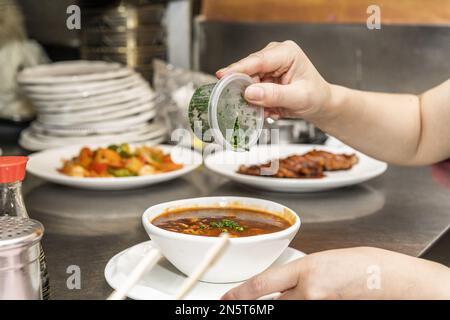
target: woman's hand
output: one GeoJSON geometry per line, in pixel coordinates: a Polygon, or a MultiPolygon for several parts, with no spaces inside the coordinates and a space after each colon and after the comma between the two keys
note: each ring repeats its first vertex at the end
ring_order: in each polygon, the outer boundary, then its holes
{"type": "Polygon", "coordinates": [[[441,161],[450,158],[450,128],[448,124],[450,117],[450,79],[442,84],[424,93],[420,96],[404,94],[390,94],[369,92],[354,90],[328,83],[324,80],[298,45],[291,41],[286,41],[281,43],[271,43],[263,49],[217,72],[219,78],[234,72],[242,72],[254,77],[259,83],[251,85],[246,89],[245,98],[253,104],[266,107],[266,115],[276,119],[280,117],[303,118],[329,134],[360,151],[375,158],[396,164],[407,165],[423,165],[441,161]]]}
{"type": "Polygon", "coordinates": [[[254,77],[258,83],[248,87],[245,92],[245,98],[253,104],[267,107],[267,115],[276,118],[280,116],[285,117],[304,118],[318,113],[321,108],[329,103],[330,97],[330,86],[321,76],[298,45],[291,41],[286,41],[281,43],[273,42],[260,51],[252,54],[245,58],[227,67],[217,71],[217,77],[220,78],[230,73],[239,72],[247,74],[254,77]]]}
{"type": "Polygon", "coordinates": [[[450,299],[450,270],[446,267],[436,263],[381,249],[364,247],[326,251],[312,254],[283,266],[269,269],[226,293],[222,298],[227,300],[242,299],[255,299],[272,293],[281,292],[282,294],[279,299],[450,299]]]}

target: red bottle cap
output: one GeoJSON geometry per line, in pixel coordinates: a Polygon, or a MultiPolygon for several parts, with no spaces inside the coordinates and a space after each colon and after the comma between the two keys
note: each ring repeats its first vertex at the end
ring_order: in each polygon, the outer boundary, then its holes
{"type": "Polygon", "coordinates": [[[21,156],[0,156],[0,183],[10,183],[24,180],[25,175],[26,165],[29,157],[21,156]]]}

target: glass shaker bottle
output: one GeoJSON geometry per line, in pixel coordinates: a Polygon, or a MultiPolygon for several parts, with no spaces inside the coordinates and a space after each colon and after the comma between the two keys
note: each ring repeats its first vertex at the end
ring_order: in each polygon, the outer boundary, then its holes
{"type": "Polygon", "coordinates": [[[44,229],[41,223],[33,219],[5,216],[0,216],[0,300],[42,300],[42,284],[40,262],[40,241],[44,233],[44,229]]]}
{"type": "MultiPolygon", "coordinates": [[[[7,216],[23,218],[28,218],[28,214],[25,207],[22,195],[22,182],[25,176],[25,171],[28,158],[21,156],[0,156],[0,216],[7,216]]],[[[40,255],[39,257],[42,281],[42,296],[44,300],[48,300],[50,296],[48,272],[46,264],[45,255],[41,245],[40,247],[40,255]]]]}

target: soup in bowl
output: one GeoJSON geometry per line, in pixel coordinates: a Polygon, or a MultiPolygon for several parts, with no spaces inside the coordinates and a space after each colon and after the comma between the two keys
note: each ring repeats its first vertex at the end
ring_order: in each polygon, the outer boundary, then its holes
{"type": "Polygon", "coordinates": [[[253,198],[235,197],[206,197],[180,200],[159,204],[148,208],[143,215],[143,225],[155,245],[168,260],[177,268],[186,275],[190,275],[200,263],[210,248],[218,241],[217,237],[223,233],[228,233],[230,238],[224,252],[203,276],[201,281],[222,283],[243,281],[265,270],[282,254],[298,231],[301,223],[298,215],[292,210],[280,204],[266,200],[253,198]]]}

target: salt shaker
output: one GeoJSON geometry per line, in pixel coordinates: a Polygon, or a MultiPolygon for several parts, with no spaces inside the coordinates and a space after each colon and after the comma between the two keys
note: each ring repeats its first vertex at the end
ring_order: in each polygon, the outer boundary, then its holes
{"type": "MultiPolygon", "coordinates": [[[[29,218],[22,196],[22,182],[25,176],[25,171],[28,158],[21,156],[0,156],[0,217],[4,216],[24,218],[29,218]]],[[[50,290],[48,273],[46,263],[45,255],[41,245],[39,245],[40,249],[40,258],[39,256],[42,281],[42,295],[44,300],[48,300],[50,297],[50,290]]]]}
{"type": "Polygon", "coordinates": [[[0,300],[42,300],[41,265],[39,259],[41,250],[40,247],[40,241],[44,233],[44,229],[41,223],[35,220],[25,218],[6,216],[0,217],[0,300]]]}

